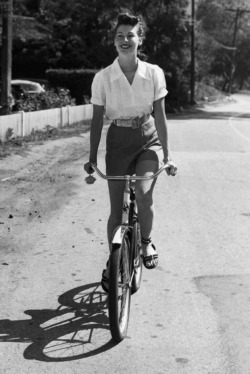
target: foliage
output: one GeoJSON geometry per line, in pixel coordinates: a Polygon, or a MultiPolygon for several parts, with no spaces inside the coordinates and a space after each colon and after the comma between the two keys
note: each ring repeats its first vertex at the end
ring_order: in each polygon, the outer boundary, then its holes
{"type": "Polygon", "coordinates": [[[242,90],[247,83],[248,80],[250,76],[250,63],[249,65],[250,57],[250,42],[249,44],[250,37],[250,33],[249,30],[246,34],[246,38],[245,38],[238,43],[235,61],[235,77],[238,84],[240,90],[242,90]]]}
{"type": "Polygon", "coordinates": [[[71,94],[76,100],[76,104],[80,105],[89,99],[91,95],[91,84],[94,76],[98,70],[84,69],[69,70],[61,69],[51,69],[46,71],[46,73],[50,86],[54,87],[58,87],[60,86],[65,87],[69,90],[71,94]]]}
{"type": "Polygon", "coordinates": [[[148,57],[148,61],[160,65],[171,79],[168,83],[169,91],[177,97],[181,88],[181,82],[186,79],[184,75],[188,73],[188,67],[190,58],[187,52],[189,41],[189,31],[187,26],[186,9],[189,0],[108,0],[104,1],[94,0],[59,0],[55,1],[49,0],[36,0],[33,5],[32,0],[14,0],[14,5],[17,12],[26,16],[32,15],[49,31],[44,33],[44,39],[38,38],[24,41],[20,36],[15,38],[13,52],[13,73],[15,77],[21,76],[37,78],[45,78],[45,71],[49,69],[99,69],[110,64],[116,56],[116,52],[113,41],[113,28],[115,19],[118,13],[127,9],[134,13],[142,15],[147,23],[148,31],[143,51],[148,57]]]}
{"type": "Polygon", "coordinates": [[[13,135],[13,129],[12,128],[8,128],[6,131],[6,141],[8,141],[13,135]]]}
{"type": "Polygon", "coordinates": [[[17,15],[28,16],[32,16],[37,13],[39,13],[39,12],[41,5],[42,0],[13,0],[13,6],[14,14],[17,15]]]}
{"type": "Polygon", "coordinates": [[[234,82],[242,88],[250,73],[249,68],[250,51],[249,40],[250,35],[247,20],[250,14],[245,11],[250,9],[246,8],[244,0],[238,0],[236,5],[235,0],[200,0],[198,4],[197,13],[197,67],[199,80],[212,81],[222,90],[227,90],[230,78],[231,62],[235,55],[235,66],[233,66],[234,74],[234,82]],[[240,9],[236,31],[235,40],[236,52],[232,50],[234,39],[234,35],[237,9],[240,9]]]}
{"type": "MultiPolygon", "coordinates": [[[[14,12],[18,17],[14,17],[13,73],[13,77],[38,78],[45,78],[45,71],[49,69],[99,69],[106,66],[112,62],[117,55],[113,43],[113,27],[115,18],[118,13],[126,9],[143,16],[148,27],[148,32],[143,47],[143,51],[149,62],[158,64],[165,71],[170,95],[174,99],[187,97],[190,77],[190,20],[186,13],[186,8],[190,1],[186,0],[83,0],[13,0],[14,6],[14,12]],[[22,22],[22,16],[29,17],[22,22]],[[16,19],[20,20],[17,28],[16,19]],[[27,22],[28,27],[21,26],[27,22]]],[[[232,45],[236,13],[227,9],[249,9],[249,0],[196,0],[196,22],[195,26],[196,50],[196,80],[215,84],[218,88],[227,89],[233,53],[230,49],[232,45]]],[[[237,50],[235,56],[234,82],[242,89],[250,74],[249,67],[250,51],[249,13],[240,12],[236,41],[237,50]]]]}
{"type": "Polygon", "coordinates": [[[27,112],[34,111],[49,109],[61,107],[69,105],[75,105],[75,101],[71,97],[68,90],[62,89],[57,89],[57,91],[52,90],[36,94],[25,93],[21,95],[19,99],[17,99],[12,109],[14,111],[23,111],[27,112]]]}

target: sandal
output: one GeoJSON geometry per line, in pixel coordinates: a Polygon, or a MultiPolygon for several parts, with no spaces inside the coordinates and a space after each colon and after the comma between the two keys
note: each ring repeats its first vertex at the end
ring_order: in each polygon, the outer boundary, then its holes
{"type": "Polygon", "coordinates": [[[106,275],[107,270],[109,265],[109,260],[108,260],[106,265],[106,269],[103,270],[102,274],[101,285],[103,290],[107,293],[109,292],[109,288],[108,290],[109,284],[109,279],[106,275]]]}
{"type": "Polygon", "coordinates": [[[156,253],[151,255],[145,256],[143,256],[143,263],[145,267],[145,268],[149,269],[153,269],[157,267],[158,263],[158,257],[159,257],[156,251],[156,249],[154,245],[151,241],[151,238],[147,239],[143,238],[141,240],[142,243],[147,245],[151,244],[151,245],[155,252],[156,253]]]}

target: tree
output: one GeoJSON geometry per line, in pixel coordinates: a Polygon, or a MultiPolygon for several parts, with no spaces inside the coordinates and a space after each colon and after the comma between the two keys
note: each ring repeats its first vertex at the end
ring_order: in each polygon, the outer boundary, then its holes
{"type": "Polygon", "coordinates": [[[249,31],[247,35],[246,33],[246,38],[239,43],[237,47],[236,59],[235,63],[236,67],[235,73],[235,77],[238,83],[240,91],[241,90],[243,89],[245,84],[248,80],[250,76],[250,67],[249,63],[250,59],[250,46],[249,42],[250,38],[250,34],[249,31]]]}
{"type": "MultiPolygon", "coordinates": [[[[33,0],[15,0],[16,11],[27,16],[33,15],[37,23],[46,28],[45,37],[39,40],[31,38],[24,40],[20,35],[16,37],[14,45],[14,66],[16,75],[21,66],[24,70],[29,58],[34,68],[32,73],[41,76],[47,68],[101,68],[110,64],[114,60],[116,53],[113,42],[113,29],[114,21],[118,13],[127,9],[143,16],[148,26],[149,31],[144,46],[144,52],[148,57],[148,61],[159,65],[171,76],[170,83],[177,93],[179,81],[183,81],[183,74],[187,71],[188,59],[187,49],[189,37],[185,12],[188,4],[188,0],[108,0],[104,1],[96,0],[59,0],[55,1],[49,0],[42,0],[33,2],[33,0]]],[[[29,72],[26,69],[25,74],[29,72]]]]}
{"type": "Polygon", "coordinates": [[[247,28],[247,10],[244,0],[238,0],[237,3],[232,0],[200,0],[198,4],[197,13],[197,31],[198,41],[197,45],[198,49],[197,54],[199,74],[200,79],[208,79],[212,80],[224,90],[227,90],[229,83],[233,55],[235,52],[235,67],[234,72],[235,82],[242,86],[249,75],[248,62],[250,57],[248,45],[249,43],[249,32],[247,28]],[[239,8],[239,16],[237,25],[235,25],[236,19],[236,12],[239,8]],[[233,41],[235,41],[236,51],[233,51],[233,41]],[[245,67],[243,75],[242,70],[243,65],[245,67]],[[236,33],[234,36],[234,29],[236,33]]]}

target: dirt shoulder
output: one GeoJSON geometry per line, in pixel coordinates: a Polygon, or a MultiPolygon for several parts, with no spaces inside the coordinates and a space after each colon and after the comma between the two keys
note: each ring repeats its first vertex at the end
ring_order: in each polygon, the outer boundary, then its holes
{"type": "Polygon", "coordinates": [[[58,209],[65,204],[72,194],[76,180],[79,176],[79,170],[72,169],[72,161],[84,158],[88,152],[89,142],[88,133],[84,133],[79,136],[47,141],[42,144],[37,144],[31,143],[27,149],[19,154],[13,154],[0,160],[0,238],[2,247],[8,248],[10,243],[10,239],[14,237],[18,239],[18,234],[27,229],[27,223],[35,219],[39,219],[49,215],[53,210],[58,209]]]}
{"type": "Polygon", "coordinates": [[[5,139],[8,139],[4,142],[0,142],[0,160],[6,157],[14,154],[23,155],[25,156],[26,152],[30,150],[33,146],[45,144],[43,143],[49,140],[49,141],[77,136],[79,136],[83,133],[88,132],[90,127],[90,119],[77,124],[60,128],[55,128],[50,126],[46,126],[43,130],[38,130],[28,136],[22,137],[13,137],[11,129],[9,129],[5,139]]]}

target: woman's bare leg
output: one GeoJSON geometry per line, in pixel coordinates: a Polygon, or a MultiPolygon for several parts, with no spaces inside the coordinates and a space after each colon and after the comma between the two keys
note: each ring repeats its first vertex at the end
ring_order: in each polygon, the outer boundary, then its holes
{"type": "MultiPolygon", "coordinates": [[[[153,227],[154,215],[153,192],[156,181],[156,179],[152,180],[144,181],[136,181],[136,198],[138,206],[138,214],[141,227],[142,237],[146,239],[150,238],[153,227]]],[[[156,161],[146,160],[137,162],[136,173],[138,175],[145,176],[149,176],[154,174],[159,168],[159,163],[156,161]]],[[[145,256],[143,257],[155,254],[155,252],[152,246],[142,243],[143,255],[145,256]]]]}

